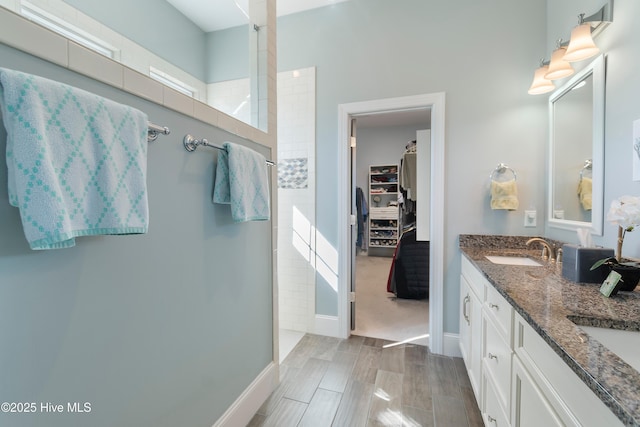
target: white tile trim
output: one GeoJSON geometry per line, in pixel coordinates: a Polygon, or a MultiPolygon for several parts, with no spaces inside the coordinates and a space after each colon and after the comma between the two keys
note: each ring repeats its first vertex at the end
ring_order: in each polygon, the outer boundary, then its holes
{"type": "MultiPolygon", "coordinates": [[[[69,54],[70,44],[76,44],[61,36],[30,21],[10,10],[0,7],[0,42],[17,49],[66,68],[80,73],[86,76],[106,83],[113,87],[123,90],[136,96],[141,96],[154,102],[158,103],[156,99],[143,95],[124,84],[124,79],[105,79],[104,73],[99,68],[80,66],[76,64],[73,68],[69,64],[69,54]]],[[[231,117],[227,116],[218,122],[218,127],[233,134],[247,138],[251,137],[254,142],[276,150],[276,132],[275,125],[269,125],[270,132],[264,132],[231,117]]],[[[182,113],[199,120],[204,116],[208,116],[200,107],[196,116],[193,105],[189,106],[171,94],[164,97],[163,102],[159,104],[182,113]]],[[[111,62],[113,66],[109,66],[110,74],[118,73],[123,76],[130,68],[92,51],[88,50],[83,57],[97,56],[91,61],[97,63],[105,60],[111,62]]],[[[276,113],[276,99],[270,90],[269,115],[276,113]]],[[[211,117],[222,113],[212,107],[208,107],[211,111],[211,117]]],[[[141,74],[142,79],[153,81],[150,77],[141,74]]],[[[275,60],[269,55],[269,62],[275,60]]],[[[269,79],[270,83],[276,79],[269,79]]]]}

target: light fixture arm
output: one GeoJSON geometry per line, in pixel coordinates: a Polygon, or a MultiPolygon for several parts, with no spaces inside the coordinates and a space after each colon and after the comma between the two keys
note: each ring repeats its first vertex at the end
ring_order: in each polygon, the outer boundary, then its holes
{"type": "Polygon", "coordinates": [[[609,0],[602,8],[593,14],[585,17],[585,13],[578,14],[579,24],[588,23],[592,28],[592,36],[594,37],[608,26],[612,21],[612,1],[614,0],[609,0]]]}

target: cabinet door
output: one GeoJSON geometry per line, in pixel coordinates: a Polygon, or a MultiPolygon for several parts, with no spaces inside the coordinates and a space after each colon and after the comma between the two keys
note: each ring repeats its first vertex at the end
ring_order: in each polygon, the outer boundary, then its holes
{"type": "Polygon", "coordinates": [[[461,300],[460,313],[460,348],[477,401],[480,405],[480,372],[482,360],[482,353],[481,349],[482,339],[481,310],[481,303],[464,276],[460,275],[461,300]]]}
{"type": "Polygon", "coordinates": [[[513,359],[513,373],[512,378],[513,382],[512,411],[512,426],[517,427],[536,427],[543,426],[547,427],[558,426],[564,426],[564,424],[560,419],[541,391],[519,361],[517,357],[513,359]]]}
{"type": "Polygon", "coordinates": [[[461,275],[460,278],[460,295],[461,299],[460,304],[460,316],[459,323],[460,327],[459,338],[460,342],[459,344],[463,359],[468,369],[470,364],[471,344],[471,311],[470,306],[471,302],[471,298],[470,294],[472,293],[465,277],[461,275]]]}
{"type": "Polygon", "coordinates": [[[471,290],[470,297],[471,335],[471,368],[469,373],[469,377],[479,405],[481,404],[481,396],[480,391],[481,387],[481,371],[483,352],[482,345],[483,341],[482,330],[482,303],[478,296],[471,290]]]}

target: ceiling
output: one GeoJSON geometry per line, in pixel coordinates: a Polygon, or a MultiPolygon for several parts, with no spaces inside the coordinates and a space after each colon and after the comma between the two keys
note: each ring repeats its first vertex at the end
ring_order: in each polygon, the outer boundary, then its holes
{"type": "MultiPolygon", "coordinates": [[[[166,0],[205,32],[209,32],[242,25],[248,23],[248,18],[242,10],[248,11],[249,0],[166,0]]],[[[276,4],[277,16],[287,15],[311,9],[327,6],[348,0],[277,0],[276,4]]]]}

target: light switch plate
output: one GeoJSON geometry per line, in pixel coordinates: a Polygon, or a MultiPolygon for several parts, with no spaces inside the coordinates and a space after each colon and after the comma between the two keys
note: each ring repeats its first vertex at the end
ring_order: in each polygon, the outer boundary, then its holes
{"type": "Polygon", "coordinates": [[[527,227],[536,227],[537,219],[537,214],[536,210],[525,210],[524,213],[524,226],[527,227]]]}

